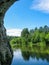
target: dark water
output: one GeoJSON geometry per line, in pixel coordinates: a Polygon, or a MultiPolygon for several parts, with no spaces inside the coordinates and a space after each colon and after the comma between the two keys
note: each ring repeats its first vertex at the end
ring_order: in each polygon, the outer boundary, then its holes
{"type": "Polygon", "coordinates": [[[35,52],[33,53],[34,52],[22,51],[19,49],[18,49],[15,51],[14,52],[13,60],[11,65],[49,65],[49,55],[47,54],[43,54],[39,53],[39,54],[35,52]]]}

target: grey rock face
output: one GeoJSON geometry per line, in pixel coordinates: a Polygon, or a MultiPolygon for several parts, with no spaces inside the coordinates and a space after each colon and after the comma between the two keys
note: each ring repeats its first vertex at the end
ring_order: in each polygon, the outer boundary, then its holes
{"type": "Polygon", "coordinates": [[[9,65],[11,61],[13,54],[11,47],[7,38],[6,34],[6,30],[4,26],[4,21],[3,20],[5,13],[9,8],[16,0],[0,0],[0,65],[9,65]]]}

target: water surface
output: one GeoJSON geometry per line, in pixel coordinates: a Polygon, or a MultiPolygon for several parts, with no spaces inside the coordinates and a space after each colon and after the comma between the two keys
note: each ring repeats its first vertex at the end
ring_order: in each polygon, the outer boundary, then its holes
{"type": "Polygon", "coordinates": [[[24,51],[19,50],[21,49],[16,49],[14,52],[13,60],[11,65],[49,65],[49,55],[48,54],[44,54],[43,52],[43,54],[34,52],[24,51]]]}

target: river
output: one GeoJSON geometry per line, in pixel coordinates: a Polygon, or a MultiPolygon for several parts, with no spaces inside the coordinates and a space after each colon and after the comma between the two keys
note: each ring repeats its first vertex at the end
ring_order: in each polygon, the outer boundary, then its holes
{"type": "Polygon", "coordinates": [[[16,49],[13,53],[13,59],[11,65],[49,65],[49,55],[48,54],[44,54],[33,52],[35,53],[26,51],[21,51],[20,49],[16,49]]]}

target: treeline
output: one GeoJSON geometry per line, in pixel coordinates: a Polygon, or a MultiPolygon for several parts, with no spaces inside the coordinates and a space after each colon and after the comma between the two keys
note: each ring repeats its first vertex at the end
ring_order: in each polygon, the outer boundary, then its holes
{"type": "Polygon", "coordinates": [[[49,45],[49,28],[46,24],[44,27],[37,28],[37,27],[34,29],[28,30],[28,28],[24,28],[21,33],[21,36],[19,37],[15,37],[11,39],[13,40],[10,40],[10,44],[14,44],[15,45],[19,44],[21,47],[21,45],[26,46],[30,46],[35,45],[44,46],[49,45]]]}

